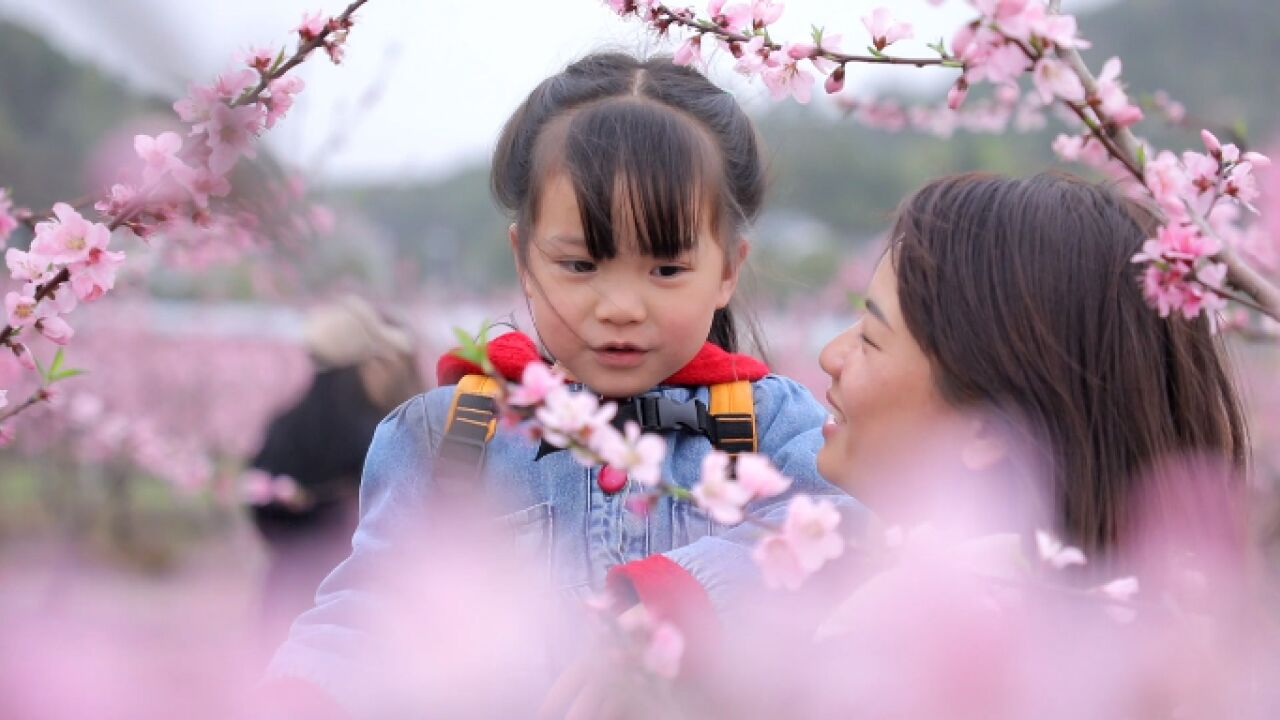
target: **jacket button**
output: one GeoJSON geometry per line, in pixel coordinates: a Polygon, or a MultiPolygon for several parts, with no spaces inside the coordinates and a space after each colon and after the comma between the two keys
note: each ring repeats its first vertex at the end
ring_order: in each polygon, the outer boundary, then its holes
{"type": "Polygon", "coordinates": [[[600,470],[597,476],[597,482],[599,486],[604,493],[612,495],[620,491],[626,486],[628,478],[626,473],[609,465],[604,465],[600,470]]]}

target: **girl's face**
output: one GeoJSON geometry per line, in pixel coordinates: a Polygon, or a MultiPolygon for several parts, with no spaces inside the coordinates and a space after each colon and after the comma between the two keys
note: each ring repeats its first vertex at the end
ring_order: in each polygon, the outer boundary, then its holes
{"type": "Polygon", "coordinates": [[[921,447],[922,437],[950,428],[958,414],[946,403],[937,390],[929,360],[911,334],[901,314],[891,254],[886,254],[876,269],[867,292],[866,311],[861,319],[825,346],[820,355],[820,365],[832,380],[826,397],[834,412],[832,421],[823,428],[825,441],[816,461],[821,474],[875,510],[883,510],[900,495],[914,490],[893,484],[904,479],[903,470],[921,447]]]}
{"type": "Polygon", "coordinates": [[[519,273],[542,343],[570,376],[605,397],[626,397],[645,392],[679,370],[692,359],[706,341],[715,311],[727,305],[736,287],[739,267],[746,254],[746,243],[730,262],[709,228],[702,229],[695,247],[679,257],[665,260],[639,254],[633,238],[618,238],[619,253],[613,259],[594,261],[586,250],[585,235],[571,181],[562,172],[551,176],[543,192],[525,263],[521,263],[514,224],[509,231],[519,273]]]}

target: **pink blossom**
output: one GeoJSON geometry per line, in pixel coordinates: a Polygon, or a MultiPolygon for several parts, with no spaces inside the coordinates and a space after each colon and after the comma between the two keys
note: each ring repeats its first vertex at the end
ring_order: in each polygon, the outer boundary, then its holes
{"type": "Polygon", "coordinates": [[[42,317],[44,303],[38,303],[33,296],[25,295],[10,291],[6,296],[5,301],[8,323],[11,327],[20,328],[31,326],[42,317]]]}
{"type": "Polygon", "coordinates": [[[564,377],[563,373],[541,362],[532,362],[527,365],[523,371],[520,384],[511,387],[506,401],[511,405],[519,407],[530,407],[541,403],[551,391],[564,385],[564,377]]]}
{"type": "Polygon", "coordinates": [[[624,433],[617,441],[602,449],[600,455],[609,465],[627,473],[643,487],[650,488],[657,486],[661,481],[661,466],[666,453],[666,443],[660,436],[642,433],[639,425],[633,422],[627,422],[624,433]]]}
{"type": "Polygon", "coordinates": [[[1039,559],[1056,569],[1062,569],[1071,565],[1081,565],[1086,564],[1086,559],[1082,551],[1075,547],[1067,546],[1048,532],[1041,530],[1036,530],[1035,537],[1039,559]]]}
{"type": "Polygon", "coordinates": [[[216,88],[192,84],[188,87],[188,96],[177,101],[172,106],[182,121],[192,124],[191,134],[197,134],[204,131],[205,125],[212,116],[214,108],[222,104],[216,88]]]}
{"type": "Polygon", "coordinates": [[[1153,101],[1156,106],[1164,112],[1171,122],[1176,123],[1180,123],[1185,119],[1186,113],[1185,106],[1181,103],[1172,99],[1165,90],[1157,90],[1153,95],[1153,101]]]}
{"type": "Polygon", "coordinates": [[[783,533],[804,570],[811,573],[819,569],[829,560],[840,556],[844,549],[844,540],[837,531],[841,518],[833,503],[826,499],[814,500],[806,495],[796,495],[789,503],[783,533]]]}
{"type": "Polygon", "coordinates": [[[616,405],[608,403],[602,407],[596,397],[586,392],[574,392],[565,387],[553,388],[546,396],[543,405],[535,411],[536,418],[543,427],[543,436],[550,443],[558,447],[568,447],[576,441],[589,441],[592,434],[598,432],[616,431],[609,423],[616,411],[616,405]]]}
{"type": "Polygon", "coordinates": [[[1177,157],[1168,151],[1162,151],[1156,158],[1148,161],[1144,169],[1145,183],[1153,197],[1162,208],[1179,218],[1185,216],[1185,209],[1183,205],[1183,198],[1190,184],[1185,170],[1178,161],[1177,157]]]}
{"type": "Polygon", "coordinates": [[[1114,600],[1125,602],[1131,601],[1134,596],[1139,592],[1139,582],[1137,578],[1132,576],[1126,576],[1107,583],[1097,588],[1097,591],[1103,595],[1114,600]]]}
{"type": "Polygon", "coordinates": [[[1252,209],[1252,203],[1260,194],[1255,177],[1252,172],[1253,168],[1251,162],[1240,162],[1231,167],[1224,179],[1223,186],[1223,193],[1236,199],[1245,206],[1252,209]]]}
{"type": "Polygon", "coordinates": [[[8,236],[17,228],[18,222],[11,213],[12,209],[12,203],[5,188],[0,188],[0,245],[7,241],[8,236]]]}
{"type": "Polygon", "coordinates": [[[1222,154],[1222,145],[1216,136],[1207,129],[1202,129],[1200,133],[1202,141],[1210,155],[1216,160],[1221,160],[1222,154]]]}
{"type": "Polygon", "coordinates": [[[39,369],[28,346],[20,342],[12,345],[11,348],[20,365],[25,369],[33,371],[39,369]]]}
{"type": "Polygon", "coordinates": [[[763,581],[767,587],[795,590],[801,587],[808,574],[801,565],[799,559],[789,543],[782,535],[770,534],[757,543],[752,552],[753,559],[761,571],[763,581]]]}
{"type": "Polygon", "coordinates": [[[791,486],[791,480],[777,470],[765,456],[754,453],[743,453],[736,459],[736,474],[739,484],[750,492],[756,498],[764,498],[773,497],[786,491],[791,486]]]}
{"type": "Polygon", "coordinates": [[[963,76],[952,85],[947,94],[946,104],[949,109],[954,111],[960,108],[967,96],[969,85],[963,76]]]}
{"type": "Polygon", "coordinates": [[[1271,159],[1267,156],[1257,152],[1251,151],[1244,153],[1241,158],[1242,161],[1250,163],[1255,168],[1268,168],[1271,164],[1271,159]]]}
{"type": "Polygon", "coordinates": [[[704,61],[701,52],[701,35],[694,35],[686,39],[676,50],[671,61],[676,65],[685,66],[690,65],[694,65],[698,67],[704,67],[704,61]]]}
{"type": "Polygon", "coordinates": [[[304,18],[296,30],[303,42],[310,42],[316,39],[324,30],[328,23],[327,19],[323,17],[321,13],[317,12],[313,14],[304,14],[304,18]]]}
{"type": "Polygon", "coordinates": [[[192,168],[185,165],[174,170],[174,177],[178,182],[190,195],[196,207],[202,209],[208,209],[209,197],[223,197],[229,194],[231,189],[230,183],[223,175],[215,174],[206,167],[192,168]]]}
{"type": "Polygon", "coordinates": [[[1074,162],[1079,158],[1085,142],[1087,138],[1080,136],[1063,134],[1059,134],[1054,140],[1052,144],[1052,148],[1056,155],[1061,159],[1068,162],[1074,162]]]}
{"type": "Polygon", "coordinates": [[[62,318],[55,315],[51,315],[36,322],[35,326],[40,333],[50,341],[60,345],[66,345],[74,333],[73,329],[62,318]]]}
{"type": "Polygon", "coordinates": [[[1223,288],[1228,273],[1228,269],[1225,263],[1210,262],[1202,264],[1195,274],[1197,280],[1201,283],[1209,288],[1216,290],[1223,288]]]}
{"type": "Polygon", "coordinates": [[[745,75],[751,75],[769,67],[774,67],[778,64],[771,56],[771,50],[766,46],[764,37],[757,35],[747,42],[739,45],[739,55],[734,67],[735,71],[745,75]]]}
{"type": "Polygon", "coordinates": [[[269,48],[255,47],[244,53],[239,57],[240,61],[261,73],[265,73],[269,71],[275,60],[278,53],[269,48]]]}
{"type": "Polygon", "coordinates": [[[644,606],[638,605],[618,616],[618,623],[626,636],[643,645],[640,654],[641,665],[644,669],[655,676],[672,680],[678,675],[685,646],[683,636],[675,626],[668,622],[655,620],[644,606]]]}
{"type": "Polygon", "coordinates": [[[257,84],[258,78],[256,73],[248,69],[237,69],[217,76],[212,90],[223,100],[233,102],[238,100],[244,93],[257,84]]]}
{"type": "Polygon", "coordinates": [[[790,96],[794,97],[796,101],[802,104],[807,104],[811,97],[812,87],[815,79],[813,75],[807,71],[800,68],[798,62],[790,61],[778,67],[765,69],[762,73],[762,78],[765,84],[769,89],[773,100],[780,100],[790,96]]]}
{"type": "Polygon", "coordinates": [[[270,82],[267,87],[268,93],[262,100],[268,110],[265,119],[265,128],[271,128],[292,107],[294,100],[293,96],[305,89],[305,82],[299,77],[287,75],[270,82]]]}
{"type": "Polygon", "coordinates": [[[718,522],[725,524],[736,524],[743,520],[743,508],[753,498],[750,490],[731,480],[728,473],[729,456],[719,451],[713,451],[703,458],[699,483],[690,492],[696,504],[718,522]]]}
{"type": "Polygon", "coordinates": [[[838,93],[843,90],[845,83],[845,70],[844,66],[840,66],[830,73],[824,83],[824,90],[829,94],[833,94],[838,93]]]}
{"type": "Polygon", "coordinates": [[[978,82],[984,79],[995,84],[1014,83],[1030,66],[1030,61],[1025,54],[1016,44],[1006,42],[992,48],[983,61],[973,65],[965,77],[971,82],[978,82]]]}
{"type": "Polygon", "coordinates": [[[10,423],[0,425],[0,447],[4,447],[10,445],[16,437],[15,431],[10,423]]]}
{"type": "Polygon", "coordinates": [[[784,3],[773,0],[755,0],[752,4],[752,15],[757,25],[761,27],[766,27],[776,22],[781,16],[785,7],[784,3]]]}
{"type": "Polygon", "coordinates": [[[135,202],[137,195],[137,189],[127,184],[116,183],[112,186],[108,196],[95,204],[95,209],[101,214],[108,217],[119,217],[125,214],[135,202]]]}
{"type": "Polygon", "coordinates": [[[913,37],[913,29],[910,23],[898,22],[890,10],[885,7],[877,7],[872,11],[871,15],[862,17],[862,22],[872,37],[872,43],[877,50],[881,50],[897,41],[913,37]]]}
{"type": "Polygon", "coordinates": [[[255,105],[232,108],[221,104],[215,107],[207,125],[207,129],[211,151],[208,165],[210,170],[217,174],[225,174],[231,170],[242,155],[251,158],[257,155],[252,143],[262,127],[263,117],[261,109],[255,105]]]}
{"type": "Polygon", "coordinates": [[[176,155],[182,148],[182,139],[175,132],[164,132],[154,138],[146,135],[136,135],[134,141],[135,151],[144,162],[143,173],[144,182],[150,183],[178,168],[186,166],[176,155]]]}
{"type": "Polygon", "coordinates": [[[972,0],[972,3],[982,16],[992,20],[1003,20],[1022,14],[1029,0],[972,0]]]}
{"type": "Polygon", "coordinates": [[[725,7],[726,0],[711,0],[708,6],[708,14],[714,23],[723,28],[734,30],[746,29],[755,19],[752,4],[740,2],[725,7]]]}
{"type": "Polygon", "coordinates": [[[1119,80],[1122,66],[1120,58],[1112,57],[1105,64],[1097,79],[1097,98],[1100,109],[1112,122],[1121,127],[1127,127],[1142,119],[1142,110],[1130,102],[1119,80]]]}
{"type": "Polygon", "coordinates": [[[84,302],[89,302],[97,299],[113,288],[118,270],[125,260],[125,252],[95,249],[84,262],[75,264],[69,267],[71,288],[76,298],[84,302]]]}
{"type": "Polygon", "coordinates": [[[1066,64],[1059,60],[1048,56],[1040,58],[1033,70],[1033,81],[1044,103],[1052,102],[1057,97],[1071,102],[1079,103],[1085,101],[1085,91],[1080,79],[1066,64]]]}
{"type": "Polygon", "coordinates": [[[90,223],[69,205],[65,203],[56,203],[53,208],[57,220],[41,222],[36,227],[36,235],[30,250],[56,264],[67,264],[83,261],[94,248],[105,249],[110,239],[110,232],[105,225],[98,223],[90,223]]]}
{"type": "Polygon", "coordinates": [[[5,255],[5,262],[9,269],[12,278],[19,281],[40,283],[48,280],[51,273],[49,260],[39,255],[22,251],[15,248],[7,248],[5,255]]]}
{"type": "Polygon", "coordinates": [[[1219,169],[1219,162],[1209,155],[1188,151],[1182,154],[1182,164],[1185,169],[1186,175],[1190,184],[1198,194],[1204,194],[1216,189],[1219,169]]]}

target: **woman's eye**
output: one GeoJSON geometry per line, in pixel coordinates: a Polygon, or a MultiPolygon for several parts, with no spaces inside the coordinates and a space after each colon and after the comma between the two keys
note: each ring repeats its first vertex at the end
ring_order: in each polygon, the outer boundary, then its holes
{"type": "Polygon", "coordinates": [[[559,262],[560,266],[569,272],[583,274],[595,271],[596,267],[594,262],[583,260],[567,260],[559,262]]]}
{"type": "Polygon", "coordinates": [[[878,345],[867,337],[865,334],[860,334],[861,341],[865,344],[869,346],[878,350],[880,349],[878,345]]]}
{"type": "Polygon", "coordinates": [[[688,271],[686,267],[678,265],[662,265],[654,268],[654,273],[660,277],[669,278],[674,277],[682,273],[688,271]]]}

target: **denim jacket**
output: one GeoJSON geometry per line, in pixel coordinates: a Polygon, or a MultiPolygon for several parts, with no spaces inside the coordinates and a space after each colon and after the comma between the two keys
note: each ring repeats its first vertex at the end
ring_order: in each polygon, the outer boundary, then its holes
{"type": "MultiPolygon", "coordinates": [[[[514,530],[526,546],[532,546],[553,587],[581,596],[601,588],[610,567],[660,553],[679,564],[703,586],[717,612],[728,610],[747,593],[762,588],[750,551],[761,530],[755,525],[724,526],[708,517],[692,503],[664,496],[647,514],[636,514],[624,508],[633,484],[614,494],[605,494],[596,482],[597,468],[584,468],[567,452],[555,452],[534,462],[538,445],[518,430],[500,428],[488,445],[480,483],[499,506],[501,524],[514,530]]],[[[362,578],[392,555],[394,540],[405,528],[424,521],[424,508],[432,481],[432,459],[445,427],[454,387],[448,385],[413,398],[391,413],[377,428],[366,462],[360,494],[360,522],[353,538],[351,555],[319,586],[315,607],[298,617],[285,644],[278,651],[268,672],[275,677],[299,678],[322,688],[355,717],[381,717],[376,688],[361,686],[350,666],[365,652],[356,614],[378,607],[375,588],[362,587],[362,578]]],[[[758,450],[794,482],[788,494],[756,502],[747,509],[780,523],[790,494],[836,495],[844,505],[853,502],[819,476],[814,459],[823,441],[820,428],[828,414],[807,389],[787,378],[770,374],[753,383],[758,450]]],[[[687,489],[698,482],[702,459],[713,448],[708,438],[690,433],[667,433],[668,450],[663,477],[687,489]]],[[[662,386],[651,390],[679,403],[694,398],[709,403],[708,387],[662,386]]]]}

